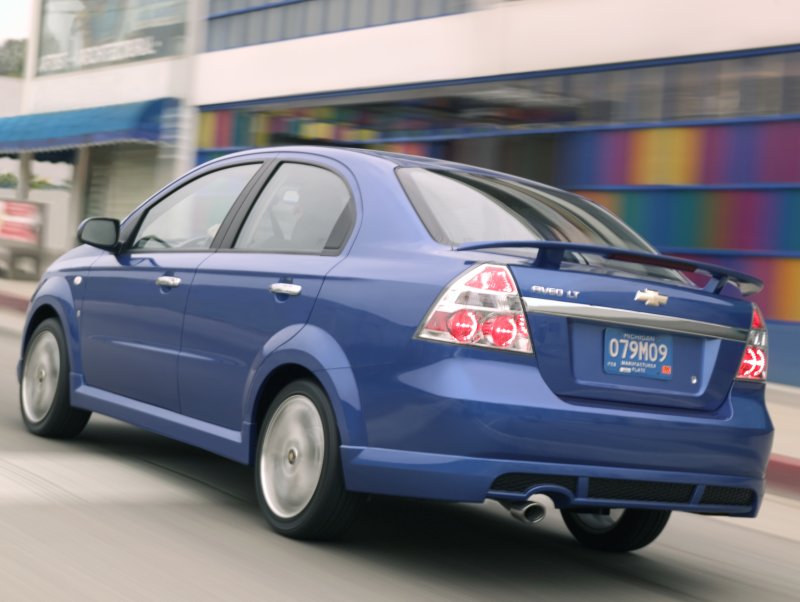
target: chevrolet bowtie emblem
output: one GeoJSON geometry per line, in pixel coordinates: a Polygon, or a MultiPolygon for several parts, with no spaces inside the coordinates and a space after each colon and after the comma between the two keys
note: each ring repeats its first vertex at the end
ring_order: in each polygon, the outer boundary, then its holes
{"type": "Polygon", "coordinates": [[[646,306],[658,307],[667,303],[668,299],[668,296],[662,295],[655,291],[646,289],[643,291],[637,291],[635,297],[635,301],[640,302],[644,302],[646,306]]]}

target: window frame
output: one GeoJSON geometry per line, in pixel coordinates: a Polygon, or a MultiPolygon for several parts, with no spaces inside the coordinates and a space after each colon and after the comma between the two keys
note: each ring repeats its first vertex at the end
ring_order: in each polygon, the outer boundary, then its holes
{"type": "Polygon", "coordinates": [[[250,197],[237,211],[221,240],[219,252],[271,255],[326,256],[341,256],[349,246],[357,227],[359,219],[359,209],[354,189],[349,180],[344,174],[327,163],[303,157],[286,154],[281,154],[270,164],[259,184],[251,189],[250,197]],[[352,218],[340,245],[334,249],[324,249],[319,252],[285,250],[239,249],[234,246],[248,218],[254,209],[259,199],[269,183],[282,166],[288,164],[304,165],[325,170],[331,173],[342,181],[349,193],[349,199],[345,209],[349,209],[352,213],[352,218]]]}
{"type": "Polygon", "coordinates": [[[246,202],[254,187],[263,178],[271,160],[260,155],[252,157],[242,157],[235,161],[227,161],[211,165],[206,168],[192,171],[169,185],[139,207],[125,220],[121,227],[120,239],[122,243],[121,248],[118,254],[128,254],[133,255],[159,253],[207,253],[217,251],[233,219],[238,212],[242,204],[246,202]],[[133,245],[149,212],[162,202],[168,199],[185,187],[202,178],[223,170],[247,165],[257,165],[258,167],[234,201],[207,249],[157,248],[134,248],[133,245]]]}

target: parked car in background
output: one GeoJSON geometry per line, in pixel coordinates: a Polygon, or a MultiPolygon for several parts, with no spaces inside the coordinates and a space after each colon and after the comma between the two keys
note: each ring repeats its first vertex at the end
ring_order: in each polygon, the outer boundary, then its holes
{"type": "Polygon", "coordinates": [[[526,523],[538,522],[545,510],[530,497],[541,493],[551,497],[572,534],[589,547],[615,551],[635,550],[655,540],[673,511],[748,517],[758,512],[773,429],[765,406],[766,330],[758,307],[743,298],[762,286],[755,278],[719,267],[662,255],[608,211],[576,195],[502,173],[432,159],[342,148],[290,147],[242,152],[206,163],[164,188],[122,221],[90,217],[78,230],[82,245],[61,257],[47,270],[29,308],[19,367],[22,417],[30,432],[47,437],[76,437],[95,411],[254,466],[256,490],[265,518],[277,532],[302,539],[337,536],[351,523],[366,493],[467,502],[495,499],[526,523]]]}

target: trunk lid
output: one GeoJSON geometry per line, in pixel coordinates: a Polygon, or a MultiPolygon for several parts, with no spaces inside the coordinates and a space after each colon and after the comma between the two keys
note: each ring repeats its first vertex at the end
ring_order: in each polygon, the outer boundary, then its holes
{"type": "Polygon", "coordinates": [[[508,265],[516,280],[525,305],[535,353],[542,376],[553,391],[561,397],[709,411],[719,407],[729,392],[742,357],[753,311],[751,303],[671,280],[657,281],[568,268],[553,269],[513,264],[508,265]]]}

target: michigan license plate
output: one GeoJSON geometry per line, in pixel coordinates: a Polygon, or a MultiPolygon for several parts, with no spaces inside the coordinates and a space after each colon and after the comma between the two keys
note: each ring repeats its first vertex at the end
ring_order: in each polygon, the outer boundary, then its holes
{"type": "Polygon", "coordinates": [[[604,330],[604,372],[610,374],[637,376],[665,380],[672,379],[672,353],[673,341],[670,335],[659,335],[613,328],[609,328],[604,330]]]}

